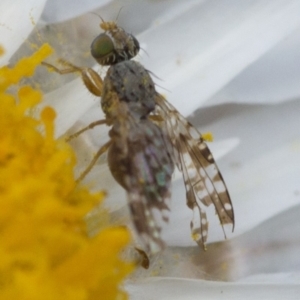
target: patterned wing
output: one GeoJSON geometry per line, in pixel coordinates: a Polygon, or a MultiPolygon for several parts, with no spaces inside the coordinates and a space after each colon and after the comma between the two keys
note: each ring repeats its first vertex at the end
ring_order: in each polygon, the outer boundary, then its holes
{"type": "Polygon", "coordinates": [[[231,200],[222,176],[210,151],[200,133],[165,99],[159,94],[156,99],[157,106],[156,113],[162,116],[164,120],[163,125],[171,141],[173,148],[173,157],[179,170],[183,173],[186,189],[187,204],[189,208],[193,210],[193,217],[191,224],[192,237],[198,244],[204,246],[207,240],[208,224],[205,208],[213,204],[219,219],[225,235],[223,224],[232,224],[234,229],[234,214],[231,200]]]}
{"type": "Polygon", "coordinates": [[[114,143],[109,152],[109,156],[114,157],[108,161],[114,178],[126,189],[128,196],[128,200],[133,222],[138,235],[147,251],[154,253],[159,251],[165,246],[160,236],[161,226],[161,222],[167,222],[169,209],[171,176],[174,170],[174,164],[171,155],[172,148],[170,143],[168,137],[164,136],[162,129],[148,119],[142,120],[126,120],[126,126],[128,126],[126,135],[114,136],[114,143]],[[123,149],[116,148],[119,144],[123,149]],[[120,143],[120,139],[124,140],[120,143]]]}

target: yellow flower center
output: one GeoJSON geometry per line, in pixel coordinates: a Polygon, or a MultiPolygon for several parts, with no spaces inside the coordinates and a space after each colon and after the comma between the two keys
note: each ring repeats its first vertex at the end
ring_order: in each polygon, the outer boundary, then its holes
{"type": "MultiPolygon", "coordinates": [[[[107,221],[98,235],[92,238],[88,237],[84,217],[95,205],[100,203],[104,196],[103,192],[91,194],[87,188],[75,184],[73,171],[76,161],[73,151],[65,141],[54,139],[54,127],[55,111],[49,107],[44,108],[39,119],[31,117],[31,112],[42,99],[42,93],[29,86],[24,86],[19,89],[17,95],[9,94],[6,89],[17,82],[24,76],[31,76],[36,68],[52,51],[48,45],[44,45],[30,57],[20,60],[14,68],[4,67],[0,69],[0,199],[1,203],[0,216],[0,299],[53,299],[57,300],[80,299],[127,299],[127,294],[118,287],[124,278],[133,269],[132,265],[123,261],[119,258],[120,251],[128,244],[130,237],[127,229],[111,227],[107,221]]],[[[103,209],[102,220],[108,220],[107,213],[103,209]]]]}

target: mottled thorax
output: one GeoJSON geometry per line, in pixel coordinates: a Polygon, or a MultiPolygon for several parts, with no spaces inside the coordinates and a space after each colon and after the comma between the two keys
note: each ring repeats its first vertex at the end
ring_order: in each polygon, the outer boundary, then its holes
{"type": "Polygon", "coordinates": [[[108,118],[114,118],[118,117],[117,106],[116,101],[124,102],[127,104],[130,115],[135,119],[141,119],[150,114],[155,108],[155,99],[156,93],[154,83],[148,72],[138,63],[134,61],[126,61],[117,64],[110,67],[104,80],[101,104],[104,111],[108,118]]]}

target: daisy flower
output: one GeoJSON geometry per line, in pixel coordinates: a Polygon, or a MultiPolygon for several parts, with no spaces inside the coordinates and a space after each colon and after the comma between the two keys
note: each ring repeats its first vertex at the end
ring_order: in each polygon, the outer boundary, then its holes
{"type": "MultiPolygon", "coordinates": [[[[215,155],[219,167],[227,184],[234,205],[236,224],[234,233],[226,232],[227,238],[225,242],[219,225],[211,210],[209,240],[208,251],[204,252],[196,246],[190,236],[189,227],[191,212],[185,205],[184,185],[178,177],[173,184],[173,203],[170,223],[163,231],[163,236],[169,247],[153,263],[149,271],[140,270],[126,286],[132,299],[194,299],[200,296],[216,299],[246,299],[261,295],[274,299],[295,299],[299,292],[299,205],[299,124],[299,85],[298,48],[300,24],[300,2],[295,0],[233,1],[135,1],[86,1],[84,6],[66,1],[48,1],[40,22],[39,35],[53,43],[57,55],[77,65],[92,66],[93,62],[88,58],[89,44],[99,32],[99,17],[86,12],[93,11],[106,20],[114,20],[119,13],[118,24],[136,36],[142,46],[140,62],[156,76],[155,81],[159,89],[178,110],[190,119],[202,132],[212,131],[216,140],[210,147],[215,155]],[[232,281],[223,284],[217,281],[232,281]]],[[[98,99],[90,95],[79,78],[66,82],[54,74],[52,78],[41,86],[48,92],[42,105],[51,105],[57,111],[56,136],[61,136],[76,123],[87,124],[102,117],[98,99]],[[62,87],[50,86],[54,80],[59,81],[62,87]]],[[[126,195],[115,183],[101,160],[86,180],[98,188],[106,188],[109,194],[106,204],[116,218],[125,218],[126,195]]],[[[106,130],[99,128],[81,138],[85,140],[83,151],[77,146],[83,164],[101,144],[105,143],[106,130]]],[[[105,75],[105,69],[96,66],[101,75],[105,75]]]]}

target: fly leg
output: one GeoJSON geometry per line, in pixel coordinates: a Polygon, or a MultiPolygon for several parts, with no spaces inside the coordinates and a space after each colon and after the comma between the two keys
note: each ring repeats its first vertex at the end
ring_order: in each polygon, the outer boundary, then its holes
{"type": "Polygon", "coordinates": [[[92,129],[97,126],[104,124],[107,124],[107,120],[105,119],[101,120],[99,120],[91,123],[87,126],[78,131],[66,138],[67,143],[68,142],[74,138],[78,137],[80,134],[88,130],[92,129]]]}
{"type": "MultiPolygon", "coordinates": [[[[60,59],[59,62],[63,65],[68,67],[64,69],[60,69],[53,65],[46,62],[42,62],[42,66],[43,65],[47,67],[62,75],[67,74],[73,73],[77,72],[81,74],[82,79],[85,85],[91,93],[95,95],[100,97],[102,92],[103,81],[97,72],[90,68],[86,68],[78,67],[64,60],[60,59]]],[[[100,121],[93,122],[86,127],[68,137],[65,141],[69,141],[74,138],[79,136],[81,133],[93,128],[98,125],[107,124],[107,120],[98,120],[100,121]]]]}
{"type": "Polygon", "coordinates": [[[78,67],[64,60],[60,59],[59,62],[68,68],[63,69],[60,69],[53,65],[46,62],[42,62],[42,66],[43,65],[58,73],[63,75],[64,74],[76,73],[77,72],[81,74],[81,77],[85,85],[90,92],[96,96],[101,97],[102,93],[103,81],[98,73],[91,68],[78,67]]]}
{"type": "Polygon", "coordinates": [[[76,182],[78,182],[82,181],[85,177],[91,170],[101,155],[106,152],[111,145],[112,144],[112,140],[110,140],[102,146],[97,152],[90,163],[87,167],[76,180],[76,182]]]}
{"type": "MultiPolygon", "coordinates": [[[[97,72],[90,68],[78,67],[64,60],[60,59],[59,62],[68,68],[60,69],[53,65],[46,62],[42,62],[42,66],[43,65],[51,69],[60,74],[80,73],[82,79],[85,85],[90,92],[96,96],[101,97],[102,93],[103,81],[97,72]]],[[[106,143],[99,149],[90,163],[87,167],[82,173],[76,181],[77,182],[82,181],[85,177],[91,170],[97,161],[100,156],[105,153],[112,143],[111,140],[106,143]]],[[[73,134],[66,139],[66,141],[70,141],[72,139],[78,137],[82,133],[99,125],[107,124],[107,120],[106,119],[102,120],[99,120],[91,123],[86,127],[73,134]]]]}

